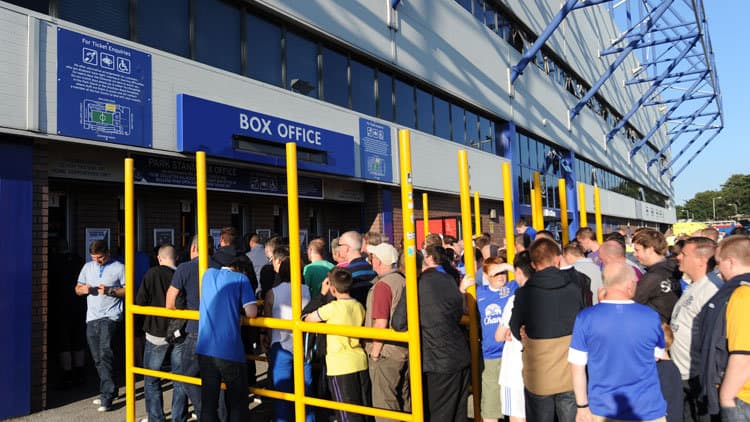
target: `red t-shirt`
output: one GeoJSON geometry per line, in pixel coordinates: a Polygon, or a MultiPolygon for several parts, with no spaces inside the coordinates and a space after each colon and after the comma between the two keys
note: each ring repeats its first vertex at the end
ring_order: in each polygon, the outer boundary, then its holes
{"type": "Polygon", "coordinates": [[[371,317],[373,320],[378,319],[383,319],[390,320],[390,315],[392,299],[392,292],[390,287],[387,283],[382,282],[375,284],[373,295],[372,312],[371,317]]]}

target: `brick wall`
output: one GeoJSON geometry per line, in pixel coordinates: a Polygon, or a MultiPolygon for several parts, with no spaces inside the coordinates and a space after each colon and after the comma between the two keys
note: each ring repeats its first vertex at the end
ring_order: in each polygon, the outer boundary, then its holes
{"type": "Polygon", "coordinates": [[[30,370],[31,382],[31,412],[37,412],[47,407],[47,378],[48,372],[47,333],[48,297],[47,293],[48,247],[48,206],[49,192],[47,167],[48,163],[48,155],[46,143],[39,141],[34,143],[33,158],[33,181],[32,250],[32,281],[31,338],[31,366],[30,370]]]}

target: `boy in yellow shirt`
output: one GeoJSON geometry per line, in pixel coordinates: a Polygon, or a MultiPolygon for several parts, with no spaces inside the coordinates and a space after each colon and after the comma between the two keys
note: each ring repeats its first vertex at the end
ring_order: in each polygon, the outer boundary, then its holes
{"type": "MultiPolygon", "coordinates": [[[[370,406],[371,402],[371,389],[368,369],[367,356],[358,339],[354,338],[329,334],[326,338],[327,343],[326,360],[328,384],[333,399],[339,402],[370,406]]],[[[326,295],[328,288],[336,300],[321,307],[316,311],[306,315],[305,322],[326,322],[336,325],[362,326],[365,316],[365,309],[358,301],[350,296],[349,291],[352,284],[352,275],[350,271],[344,268],[336,267],[329,272],[328,280],[324,281],[320,293],[326,295]]],[[[338,420],[359,421],[367,421],[366,416],[348,412],[338,411],[338,420]]]]}

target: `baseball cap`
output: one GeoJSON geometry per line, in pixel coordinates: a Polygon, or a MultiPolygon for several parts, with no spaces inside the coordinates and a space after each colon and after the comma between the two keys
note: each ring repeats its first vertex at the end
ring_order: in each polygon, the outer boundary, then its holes
{"type": "Polygon", "coordinates": [[[378,257],[379,260],[385,265],[389,265],[391,266],[397,263],[399,258],[397,250],[391,245],[387,243],[381,243],[374,246],[368,246],[367,252],[378,257]]]}

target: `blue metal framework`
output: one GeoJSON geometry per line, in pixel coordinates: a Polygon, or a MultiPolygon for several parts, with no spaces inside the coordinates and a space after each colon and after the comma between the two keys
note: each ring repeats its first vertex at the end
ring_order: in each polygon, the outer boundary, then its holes
{"type": "Polygon", "coordinates": [[[624,31],[605,48],[599,52],[599,58],[607,63],[605,71],[568,113],[571,122],[613,75],[631,53],[637,50],[641,53],[637,67],[628,72],[633,77],[623,82],[624,86],[647,85],[642,95],[621,117],[606,136],[608,144],[642,107],[656,107],[660,114],[643,137],[633,143],[630,153],[632,159],[657,132],[667,136],[667,143],[648,161],[647,168],[661,162],[660,174],[664,175],[687,150],[701,138],[707,138],[701,147],[670,177],[673,181],[721,131],[724,125],[721,93],[707,21],[702,0],[566,0],[560,10],[511,71],[511,84],[517,79],[549,38],[562,23],[567,15],[577,9],[608,3],[612,18],[624,31]],[[677,140],[688,133],[695,133],[673,158],[669,157],[670,150],[677,140]]]}

